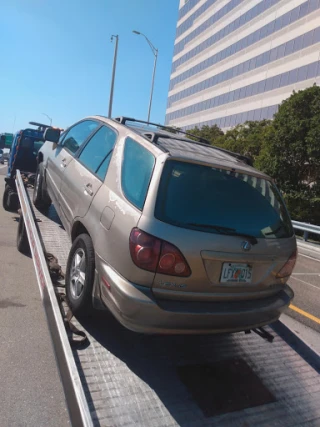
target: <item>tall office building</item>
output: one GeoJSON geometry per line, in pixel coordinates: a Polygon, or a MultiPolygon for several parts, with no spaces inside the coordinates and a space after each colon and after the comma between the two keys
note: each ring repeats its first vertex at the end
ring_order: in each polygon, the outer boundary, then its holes
{"type": "Polygon", "coordinates": [[[166,115],[166,124],[189,129],[195,126],[212,125],[217,124],[221,129],[226,129],[249,120],[260,120],[266,118],[272,118],[281,102],[295,91],[320,83],[320,0],[180,0],[179,12],[166,115]]]}

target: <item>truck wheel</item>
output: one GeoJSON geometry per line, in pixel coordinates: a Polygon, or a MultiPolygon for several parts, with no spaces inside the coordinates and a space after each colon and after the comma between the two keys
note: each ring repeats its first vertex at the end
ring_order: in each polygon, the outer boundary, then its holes
{"type": "Polygon", "coordinates": [[[8,185],[6,185],[3,196],[3,207],[6,211],[10,211],[13,212],[18,210],[19,206],[19,201],[18,196],[16,191],[8,185]]]}
{"type": "Polygon", "coordinates": [[[85,234],[81,234],[74,241],[68,257],[66,273],[66,293],[72,312],[77,315],[83,316],[90,313],[92,310],[92,292],[95,274],[95,256],[92,241],[89,235],[85,234]]]}
{"type": "Polygon", "coordinates": [[[18,227],[17,236],[17,247],[19,251],[20,252],[26,255],[30,255],[30,248],[26,229],[23,217],[24,216],[20,215],[18,227]]]}
{"type": "Polygon", "coordinates": [[[42,163],[40,163],[38,167],[35,179],[33,195],[33,202],[35,206],[39,209],[48,209],[51,204],[51,200],[50,198],[47,194],[45,189],[44,188],[44,168],[42,163]]]}

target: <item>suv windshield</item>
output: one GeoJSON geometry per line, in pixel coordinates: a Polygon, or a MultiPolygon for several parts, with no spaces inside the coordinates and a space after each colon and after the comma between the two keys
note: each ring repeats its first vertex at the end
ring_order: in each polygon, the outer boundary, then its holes
{"type": "Polygon", "coordinates": [[[278,238],[291,237],[293,233],[291,222],[279,193],[276,188],[270,181],[247,174],[196,164],[172,160],[168,160],[165,164],[159,188],[155,211],[155,217],[164,222],[180,227],[206,232],[235,235],[246,235],[258,238],[278,238]]]}

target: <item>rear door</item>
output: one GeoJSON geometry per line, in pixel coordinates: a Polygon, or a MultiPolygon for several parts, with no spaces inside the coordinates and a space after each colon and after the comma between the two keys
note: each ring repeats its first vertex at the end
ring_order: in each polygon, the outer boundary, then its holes
{"type": "Polygon", "coordinates": [[[204,165],[172,160],[168,160],[165,165],[159,187],[155,210],[156,223],[150,229],[144,229],[149,225],[141,218],[139,227],[176,246],[181,252],[190,266],[191,272],[190,277],[169,276],[162,274],[156,274],[153,286],[154,294],[162,298],[191,299],[205,300],[242,299],[260,298],[263,294],[277,292],[283,282],[275,276],[295,250],[295,240],[289,216],[279,194],[274,186],[262,177],[204,165]]]}
{"type": "Polygon", "coordinates": [[[71,161],[65,169],[62,182],[59,202],[61,211],[69,227],[75,218],[79,217],[81,218],[85,216],[90,206],[95,195],[102,184],[105,178],[110,161],[112,153],[117,137],[117,133],[110,127],[104,125],[96,131],[80,151],[76,158],[71,161]]]}
{"type": "Polygon", "coordinates": [[[59,205],[60,189],[63,176],[67,167],[92,132],[99,126],[98,122],[91,120],[85,120],[78,123],[69,129],[62,137],[58,145],[54,144],[52,146],[52,153],[49,153],[46,168],[46,174],[47,186],[50,195],[56,205],[59,205]]]}

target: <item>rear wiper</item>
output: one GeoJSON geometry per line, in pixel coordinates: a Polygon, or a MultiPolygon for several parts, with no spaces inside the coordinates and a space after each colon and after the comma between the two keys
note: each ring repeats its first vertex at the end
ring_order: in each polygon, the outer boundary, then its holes
{"type": "Polygon", "coordinates": [[[192,223],[188,223],[186,224],[192,226],[196,227],[209,228],[215,230],[221,234],[237,236],[246,238],[249,242],[253,245],[257,244],[258,242],[256,237],[248,234],[238,233],[235,229],[217,225],[210,224],[192,223]]]}
{"type": "Polygon", "coordinates": [[[265,236],[273,235],[282,229],[286,230],[285,226],[283,225],[285,224],[282,224],[274,230],[270,232],[266,233],[265,234],[264,232],[265,236]]]}
{"type": "Polygon", "coordinates": [[[215,229],[215,230],[223,232],[235,232],[236,230],[232,228],[222,226],[218,225],[211,224],[195,223],[191,222],[193,223],[187,223],[187,225],[199,227],[215,229]]]}

